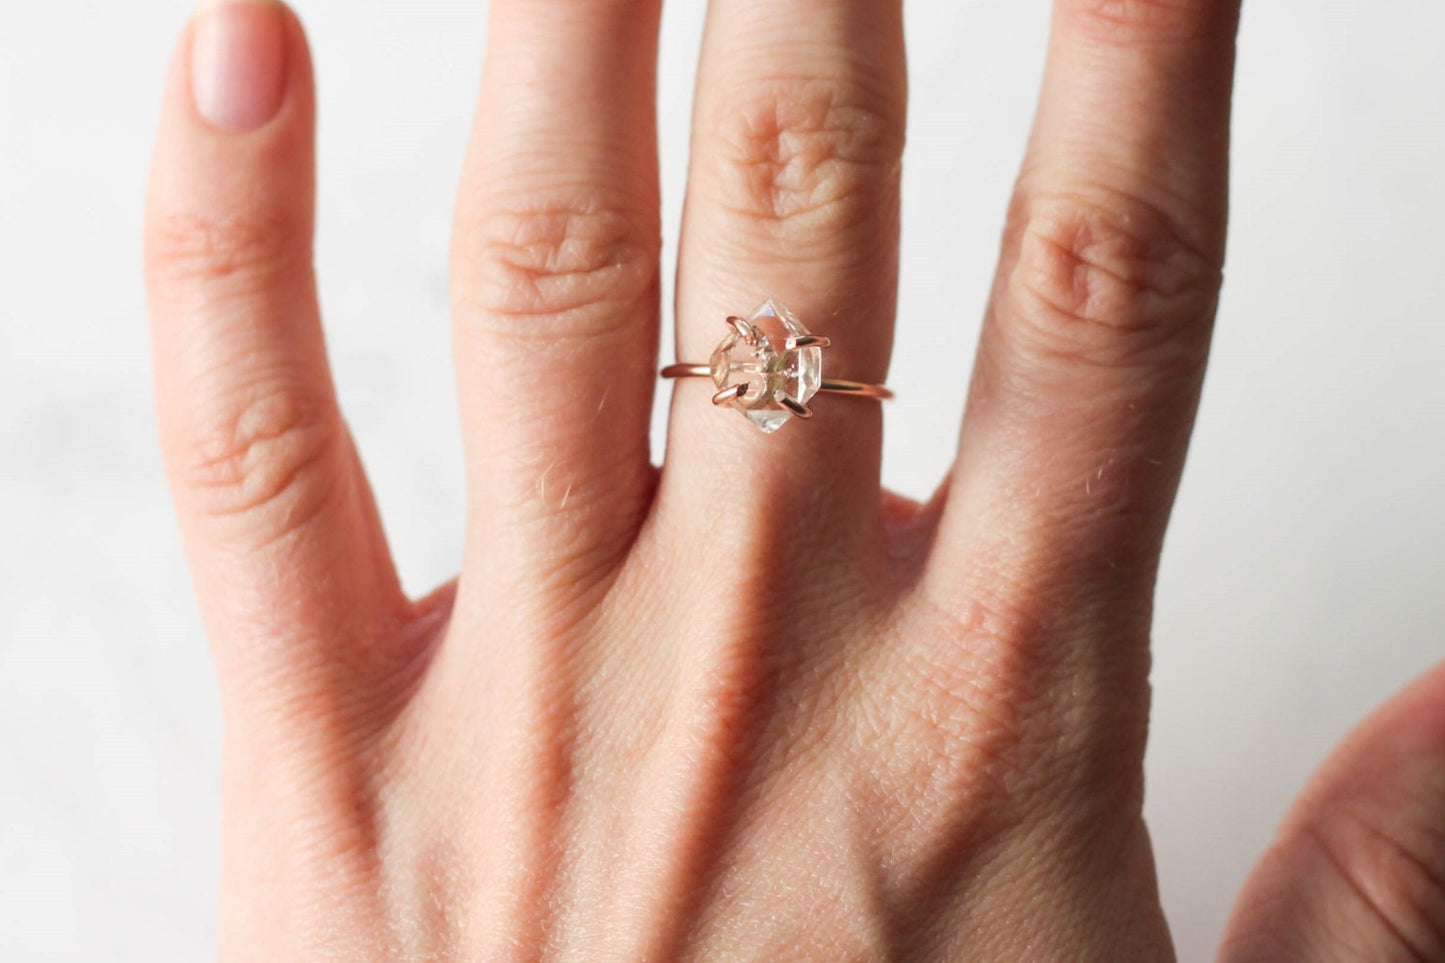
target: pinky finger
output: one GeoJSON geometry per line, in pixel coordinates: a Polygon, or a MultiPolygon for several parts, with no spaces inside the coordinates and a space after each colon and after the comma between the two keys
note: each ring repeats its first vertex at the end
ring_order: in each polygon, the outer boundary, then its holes
{"type": "Polygon", "coordinates": [[[261,690],[290,704],[317,705],[317,700],[295,700],[291,688],[333,677],[337,663],[356,664],[356,649],[406,612],[366,484],[336,403],[322,340],[311,261],[314,103],[309,57],[300,24],[286,8],[269,0],[233,0],[205,5],[184,36],[170,73],[148,199],[146,253],[158,412],[162,443],[196,586],[227,700],[261,690]]]}

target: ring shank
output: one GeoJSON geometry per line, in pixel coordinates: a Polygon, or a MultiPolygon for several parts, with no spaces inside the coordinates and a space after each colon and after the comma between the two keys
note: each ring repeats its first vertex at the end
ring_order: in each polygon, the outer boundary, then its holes
{"type": "MultiPolygon", "coordinates": [[[[839,393],[882,400],[894,397],[893,391],[885,386],[881,385],[838,379],[822,379],[819,391],[839,393]]],[[[676,363],[663,368],[660,374],[662,378],[711,377],[710,365],[682,363],[676,363]]]]}

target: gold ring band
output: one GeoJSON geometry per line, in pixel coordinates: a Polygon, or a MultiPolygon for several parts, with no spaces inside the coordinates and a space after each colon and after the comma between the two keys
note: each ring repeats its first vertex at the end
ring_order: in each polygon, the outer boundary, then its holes
{"type": "Polygon", "coordinates": [[[747,318],[730,316],[726,320],[729,329],[707,364],[681,362],[664,367],[660,373],[663,378],[707,377],[713,381],[717,390],[712,399],[714,406],[729,406],[744,414],[761,432],[772,433],[793,418],[808,419],[814,414],[808,403],[821,391],[881,400],[892,398],[894,393],[884,385],[823,377],[823,350],[831,345],[831,339],[809,333],[794,314],[770,298],[747,318]]]}
{"type": "MultiPolygon", "coordinates": [[[[887,400],[894,397],[894,392],[888,387],[881,385],[837,379],[822,379],[818,390],[822,392],[833,392],[881,400],[887,400]]],[[[712,369],[710,365],[702,364],[676,363],[662,369],[660,375],[666,379],[677,379],[691,377],[701,377],[712,378],[712,369]]]]}

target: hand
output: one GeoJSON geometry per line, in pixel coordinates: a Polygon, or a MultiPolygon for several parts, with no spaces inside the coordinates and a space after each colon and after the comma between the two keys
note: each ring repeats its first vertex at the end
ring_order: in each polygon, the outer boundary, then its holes
{"type": "MultiPolygon", "coordinates": [[[[222,954],[226,959],[778,959],[1157,960],[1172,957],[1141,813],[1151,587],[1203,373],[1224,255],[1229,107],[1237,3],[1219,0],[1059,0],[1040,112],[1010,212],[954,470],[926,505],[879,491],[881,406],[866,399],[822,396],[812,420],[765,436],[691,380],[676,389],[665,467],[650,464],[647,430],[656,376],[660,234],[653,102],[658,0],[494,0],[483,91],[457,209],[452,271],[456,357],[470,483],[466,551],[459,581],[418,602],[404,597],[329,379],[311,270],[313,91],[306,45],[295,17],[267,0],[207,5],[183,40],[171,74],[150,195],[147,247],[162,441],[219,675],[226,718],[222,954]]],[[[726,317],[775,294],[825,337],[829,376],[884,381],[893,334],[905,77],[899,0],[713,0],[703,54],[676,310],[681,358],[706,359],[726,317]]],[[[1389,705],[1343,746],[1302,799],[1246,891],[1220,957],[1226,961],[1386,961],[1445,957],[1444,673],[1434,673],[1389,705]]]]}

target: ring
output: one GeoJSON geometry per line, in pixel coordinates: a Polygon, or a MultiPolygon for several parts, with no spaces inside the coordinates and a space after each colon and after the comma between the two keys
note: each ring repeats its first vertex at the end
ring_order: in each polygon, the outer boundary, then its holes
{"type": "Polygon", "coordinates": [[[718,389],[712,400],[715,406],[730,405],[740,411],[764,433],[773,433],[794,416],[805,419],[813,416],[808,403],[820,390],[880,400],[892,398],[894,393],[883,385],[822,378],[822,349],[830,345],[830,339],[810,334],[793,313],[770,298],[746,319],[732,315],[726,319],[730,330],[714,351],[708,364],[676,363],[661,369],[662,378],[711,377],[718,389]]]}

